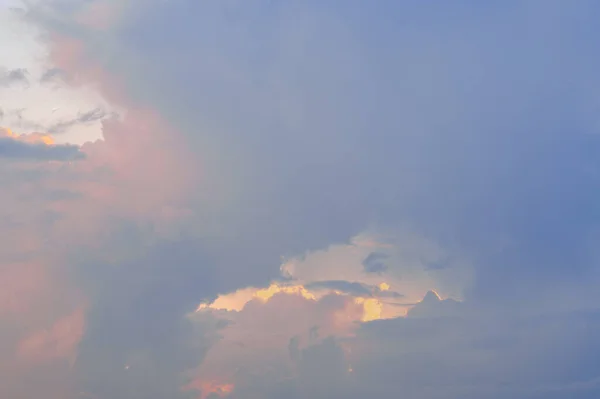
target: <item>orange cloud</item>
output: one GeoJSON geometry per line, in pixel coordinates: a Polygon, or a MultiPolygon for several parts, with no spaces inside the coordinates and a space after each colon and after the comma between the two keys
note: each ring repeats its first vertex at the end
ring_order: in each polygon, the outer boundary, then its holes
{"type": "MultiPolygon", "coordinates": [[[[262,303],[266,303],[273,299],[273,297],[280,295],[298,296],[309,301],[318,301],[324,297],[330,295],[334,295],[346,297],[350,296],[333,289],[312,292],[302,285],[282,285],[274,283],[266,288],[253,288],[251,287],[239,290],[229,294],[219,296],[216,300],[211,303],[203,303],[198,306],[197,312],[212,309],[216,310],[241,311],[253,300],[257,300],[262,303]]],[[[352,299],[353,303],[362,309],[362,315],[358,319],[364,322],[385,318],[396,317],[405,315],[404,310],[396,308],[394,312],[384,312],[384,303],[380,298],[374,297],[365,297],[359,296],[352,299]]],[[[390,289],[390,285],[384,282],[378,286],[380,291],[384,292],[390,289]]],[[[341,317],[346,318],[347,314],[341,317]]]]}
{"type": "Polygon", "coordinates": [[[226,383],[218,383],[214,381],[207,381],[195,380],[184,388],[185,391],[189,391],[194,390],[201,392],[197,399],[207,399],[210,395],[215,395],[222,398],[227,396],[232,393],[235,387],[234,384],[226,383]]]}
{"type": "Polygon", "coordinates": [[[13,132],[10,128],[6,128],[0,127],[0,137],[6,137],[23,142],[30,144],[37,144],[54,145],[55,143],[54,139],[50,135],[36,132],[32,133],[24,134],[17,134],[13,132]]]}
{"type": "Polygon", "coordinates": [[[383,304],[379,299],[373,298],[356,298],[355,302],[363,307],[363,316],[361,317],[361,321],[366,322],[381,319],[382,317],[383,304]]]}
{"type": "Polygon", "coordinates": [[[190,318],[199,317],[206,313],[212,313],[215,317],[224,318],[233,322],[219,332],[221,339],[210,349],[201,365],[196,371],[193,386],[201,390],[214,383],[244,384],[251,375],[272,372],[275,368],[279,375],[293,377],[297,371],[295,361],[290,354],[290,340],[296,337],[300,349],[316,343],[329,336],[348,337],[353,335],[360,322],[373,320],[381,317],[380,302],[375,298],[356,298],[346,294],[333,292],[312,292],[302,285],[287,285],[271,284],[268,288],[243,290],[243,295],[233,293],[229,301],[222,297],[211,304],[205,304],[190,318]],[[218,305],[224,305],[233,311],[223,312],[218,305]]]}
{"type": "Polygon", "coordinates": [[[271,284],[268,288],[258,290],[254,295],[254,297],[259,299],[264,302],[266,302],[274,296],[274,295],[282,293],[289,295],[299,295],[304,298],[308,300],[316,300],[316,296],[308,291],[306,288],[300,285],[288,286],[275,284],[271,284]]]}

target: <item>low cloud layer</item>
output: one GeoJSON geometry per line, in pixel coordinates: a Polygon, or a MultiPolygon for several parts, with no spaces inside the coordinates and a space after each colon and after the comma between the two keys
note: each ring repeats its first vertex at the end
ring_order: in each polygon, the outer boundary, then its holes
{"type": "Polygon", "coordinates": [[[50,145],[24,142],[10,138],[0,138],[0,157],[6,158],[45,161],[58,160],[75,160],[83,158],[83,154],[80,152],[78,147],[69,145],[50,145]]]}
{"type": "Polygon", "coordinates": [[[599,348],[597,247],[599,154],[596,85],[600,63],[595,32],[600,9],[593,1],[570,4],[538,1],[482,7],[472,2],[424,7],[418,2],[366,2],[350,0],[342,6],[320,1],[221,2],[137,0],[30,2],[14,17],[35,31],[44,59],[27,73],[8,69],[0,74],[0,88],[25,108],[2,104],[5,124],[29,120],[26,111],[37,102],[23,85],[27,79],[59,94],[68,89],[89,90],[108,104],[57,117],[32,119],[35,126],[22,125],[0,138],[0,216],[3,239],[0,247],[0,396],[11,399],[44,396],[49,399],[382,398],[448,399],[503,398],[597,398],[600,371],[594,362],[599,348]],[[52,141],[92,124],[101,126],[101,138],[76,147],[52,141]]]}
{"type": "Polygon", "coordinates": [[[21,135],[16,135],[9,130],[0,128],[0,158],[4,158],[20,160],[47,161],[70,161],[84,158],[84,154],[80,151],[79,147],[72,145],[58,145],[54,144],[53,139],[48,135],[37,133],[21,135]]]}

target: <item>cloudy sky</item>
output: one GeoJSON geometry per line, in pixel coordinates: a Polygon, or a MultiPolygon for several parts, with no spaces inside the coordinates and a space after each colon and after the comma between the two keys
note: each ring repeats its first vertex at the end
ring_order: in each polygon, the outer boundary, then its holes
{"type": "Polygon", "coordinates": [[[0,397],[8,399],[343,399],[381,398],[426,399],[595,399],[600,397],[600,97],[600,4],[594,1],[525,0],[488,2],[457,0],[449,2],[334,0],[0,0],[0,303],[0,397]]]}

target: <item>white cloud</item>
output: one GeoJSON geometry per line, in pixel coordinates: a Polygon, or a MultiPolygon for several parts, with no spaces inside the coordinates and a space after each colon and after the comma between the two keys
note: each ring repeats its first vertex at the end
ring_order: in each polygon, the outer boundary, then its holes
{"type": "MultiPolygon", "coordinates": [[[[11,8],[22,5],[21,1],[0,5],[0,67],[0,106],[2,110],[0,125],[9,127],[20,133],[28,133],[33,130],[38,131],[54,126],[59,123],[76,118],[78,114],[84,113],[99,106],[109,109],[108,104],[93,87],[87,86],[72,87],[59,80],[52,82],[40,82],[41,78],[48,72],[48,63],[46,59],[48,49],[38,40],[41,33],[39,29],[22,21],[21,14],[11,8]],[[2,85],[3,71],[17,71],[27,70],[27,84],[2,85]]],[[[74,143],[79,144],[101,138],[101,125],[97,123],[79,124],[76,129],[64,132],[56,139],[62,143],[74,143]]]]}

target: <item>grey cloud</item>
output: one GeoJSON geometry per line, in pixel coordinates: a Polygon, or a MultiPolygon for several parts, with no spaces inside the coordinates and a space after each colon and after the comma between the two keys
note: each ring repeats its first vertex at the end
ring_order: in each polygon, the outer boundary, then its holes
{"type": "Polygon", "coordinates": [[[292,361],[298,361],[300,358],[300,354],[299,341],[300,337],[296,336],[295,336],[290,339],[288,346],[288,349],[289,355],[292,361]]]}
{"type": "Polygon", "coordinates": [[[15,109],[11,110],[11,114],[15,115],[19,120],[22,120],[23,118],[23,112],[27,109],[25,108],[17,108],[19,109],[15,109]]]}
{"type": "Polygon", "coordinates": [[[380,274],[386,271],[388,268],[384,261],[388,258],[387,254],[376,252],[372,252],[362,262],[365,272],[370,273],[378,273],[380,274]]]}
{"type": "Polygon", "coordinates": [[[86,112],[80,113],[74,118],[72,119],[59,122],[47,128],[47,132],[54,134],[59,134],[64,132],[78,125],[83,125],[99,121],[107,117],[108,113],[102,107],[98,107],[93,109],[86,112]]]}
{"type": "Polygon", "coordinates": [[[45,132],[52,134],[60,134],[78,126],[90,124],[115,116],[115,114],[107,112],[103,107],[97,107],[84,112],[80,112],[74,117],[56,122],[51,124],[44,123],[26,118],[23,113],[28,109],[23,108],[17,109],[10,109],[5,112],[5,115],[16,119],[14,125],[25,130],[45,132]]]}
{"type": "MultiPolygon", "coordinates": [[[[581,304],[580,287],[587,281],[598,281],[594,240],[599,224],[597,179],[588,172],[600,169],[596,110],[599,61],[595,28],[599,10],[594,3],[533,2],[482,7],[466,2],[424,8],[413,2],[364,2],[351,0],[343,7],[332,7],[325,2],[276,2],[270,12],[249,3],[183,1],[177,2],[133,1],[114,33],[94,36],[49,17],[49,27],[81,39],[92,50],[86,55],[119,76],[130,96],[156,108],[187,136],[179,138],[205,162],[207,173],[190,185],[200,193],[206,181],[231,196],[219,209],[204,209],[202,201],[194,202],[206,247],[193,240],[162,250],[158,259],[145,259],[130,270],[89,266],[104,278],[86,280],[86,289],[96,294],[80,366],[84,386],[100,386],[119,398],[136,398],[139,393],[169,396],[158,380],[173,391],[183,366],[170,357],[167,369],[153,368],[151,382],[139,375],[125,383],[119,368],[128,353],[143,351],[153,360],[165,353],[184,351],[178,343],[179,318],[197,297],[264,282],[278,275],[280,255],[294,255],[349,239],[372,224],[391,230],[407,226],[458,253],[469,253],[476,265],[475,281],[466,293],[465,303],[475,302],[496,319],[436,320],[427,317],[368,324],[361,337],[388,345],[355,369],[360,383],[351,394],[361,397],[397,397],[400,390],[407,398],[453,398],[452,390],[484,389],[480,396],[467,392],[463,397],[533,397],[517,384],[542,386],[554,376],[576,382],[597,371],[589,357],[598,350],[598,341],[585,331],[596,331],[596,315],[566,318],[567,330],[547,321],[506,320],[496,308],[519,310],[533,308],[555,309],[557,285],[576,304],[581,304]],[[99,289],[98,281],[117,287],[117,294],[99,289]],[[190,256],[176,263],[171,257],[187,251],[190,256]],[[508,342],[510,351],[496,349],[497,342],[508,342]],[[156,328],[156,335],[144,340],[144,334],[156,328]],[[587,351],[577,346],[585,335],[587,351]],[[592,329],[582,328],[587,317],[592,329]],[[473,345],[492,345],[489,350],[473,345]]],[[[305,385],[321,386],[323,379],[306,371],[305,385]]],[[[329,347],[335,374],[342,370],[337,351],[329,347]]],[[[364,267],[384,271],[380,262],[364,267]]],[[[130,244],[136,235],[125,234],[123,241],[130,244]]]]}
{"type": "Polygon", "coordinates": [[[59,68],[52,68],[45,71],[40,78],[40,82],[43,83],[48,83],[56,81],[58,79],[65,79],[66,75],[65,71],[59,68]]]}
{"type": "Polygon", "coordinates": [[[587,312],[558,312],[526,315],[497,313],[475,306],[467,306],[449,314],[441,313],[389,320],[379,320],[363,324],[354,337],[343,339],[329,338],[300,351],[296,339],[290,341],[294,360],[298,365],[298,373],[294,378],[286,380],[269,380],[267,376],[257,376],[254,386],[242,386],[234,394],[234,398],[247,396],[273,398],[287,397],[300,398],[345,398],[356,399],[368,397],[420,399],[476,399],[481,398],[502,399],[508,397],[523,399],[562,398],[591,399],[600,393],[598,378],[600,369],[594,359],[600,345],[596,338],[600,330],[600,315],[597,311],[587,312]],[[344,352],[343,347],[353,349],[344,352]]]}
{"type": "Polygon", "coordinates": [[[331,280],[329,281],[321,281],[311,282],[305,285],[306,288],[312,290],[336,290],[348,294],[356,296],[368,296],[370,297],[375,296],[385,298],[400,298],[404,295],[393,291],[384,291],[376,286],[371,286],[363,283],[340,280],[331,280]]]}
{"type": "Polygon", "coordinates": [[[27,69],[23,68],[12,69],[10,70],[0,68],[0,86],[7,87],[17,84],[23,84],[27,86],[29,85],[28,74],[29,76],[27,69]]]}
{"type": "Polygon", "coordinates": [[[438,262],[431,262],[427,263],[426,261],[426,267],[425,265],[426,270],[443,270],[447,268],[448,266],[448,262],[440,261],[438,262]]]}
{"type": "Polygon", "coordinates": [[[137,399],[185,398],[194,396],[181,390],[186,381],[184,374],[199,364],[222,324],[214,320],[203,320],[193,323],[186,317],[186,313],[193,311],[200,300],[214,298],[219,286],[215,269],[196,242],[175,242],[151,239],[153,233],[131,223],[115,222],[111,231],[113,239],[105,244],[113,259],[122,257],[120,261],[107,264],[101,253],[92,259],[89,252],[73,253],[72,264],[78,266],[75,272],[94,305],[89,315],[88,332],[81,343],[75,367],[80,389],[93,393],[99,397],[137,399]],[[111,287],[111,294],[106,296],[106,287],[111,287]]]}
{"type": "Polygon", "coordinates": [[[295,364],[297,373],[294,378],[275,378],[269,381],[269,376],[257,375],[253,381],[241,383],[230,396],[233,399],[251,397],[272,399],[283,398],[292,398],[296,399],[311,398],[317,399],[355,397],[350,389],[353,378],[348,372],[349,365],[340,341],[334,337],[327,337],[319,342],[300,349],[298,343],[298,337],[293,337],[289,343],[290,357],[295,364]]]}
{"type": "Polygon", "coordinates": [[[457,301],[450,298],[443,300],[442,301],[435,292],[429,291],[422,300],[408,311],[407,316],[412,318],[423,317],[429,318],[436,317],[455,317],[461,313],[463,305],[457,301]]]}
{"type": "Polygon", "coordinates": [[[405,297],[405,295],[401,293],[393,291],[387,290],[381,290],[377,287],[374,287],[374,291],[376,292],[376,296],[380,298],[397,299],[405,297]]]}
{"type": "Polygon", "coordinates": [[[354,295],[363,295],[372,296],[373,292],[372,288],[365,284],[356,282],[351,282],[340,280],[334,281],[324,281],[312,282],[306,285],[306,289],[317,290],[321,289],[334,290],[338,290],[342,292],[354,295]]]}
{"type": "Polygon", "coordinates": [[[460,317],[405,319],[374,322],[364,326],[358,335],[358,342],[378,342],[381,347],[390,349],[385,356],[377,356],[374,352],[365,358],[359,358],[354,367],[358,384],[353,389],[357,398],[376,386],[375,394],[390,395],[391,391],[408,398],[441,398],[448,399],[489,397],[498,399],[506,397],[524,398],[561,397],[587,398],[599,393],[598,384],[586,384],[594,381],[600,369],[593,365],[589,350],[596,351],[599,343],[593,337],[600,329],[598,313],[559,313],[522,317],[514,315],[484,314],[471,310],[463,310],[460,317]],[[578,381],[579,387],[573,386],[573,381],[578,381]]]}
{"type": "Polygon", "coordinates": [[[6,158],[22,160],[47,161],[52,160],[62,161],[83,159],[84,155],[77,146],[69,145],[54,145],[50,146],[43,144],[31,143],[27,143],[11,138],[0,138],[0,158],[6,158]]]}

